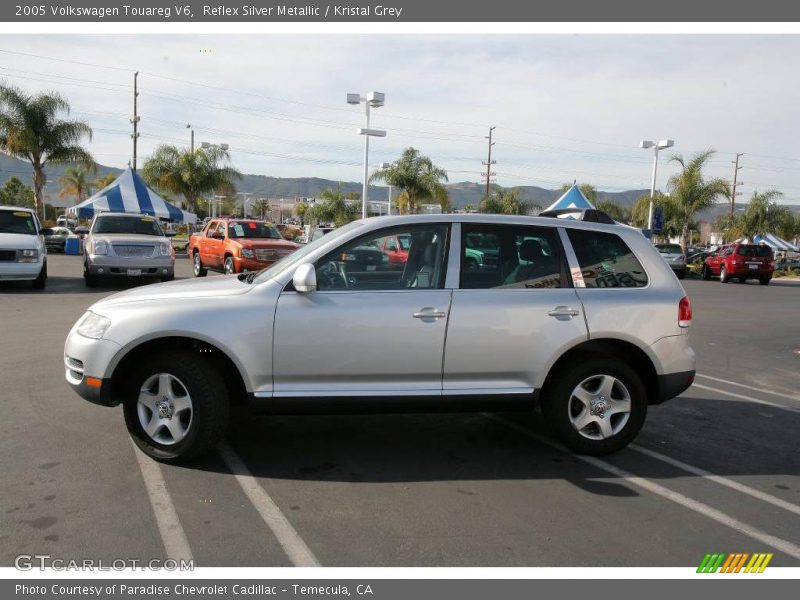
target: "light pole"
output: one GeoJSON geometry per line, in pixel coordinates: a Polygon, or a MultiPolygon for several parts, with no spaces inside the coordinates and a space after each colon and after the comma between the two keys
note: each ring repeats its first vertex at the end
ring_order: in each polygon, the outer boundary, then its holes
{"type": "Polygon", "coordinates": [[[237,192],[236,195],[238,196],[242,196],[242,218],[247,218],[246,207],[248,200],[248,196],[252,196],[252,193],[242,192],[237,192]]]}
{"type": "Polygon", "coordinates": [[[659,150],[668,148],[674,146],[674,140],[666,139],[655,142],[648,140],[642,140],[639,147],[645,149],[654,148],[654,156],[651,187],[649,210],[648,211],[648,221],[647,228],[652,239],[653,220],[654,214],[654,198],[656,182],[658,158],[659,150]]]}
{"type": "Polygon", "coordinates": [[[364,137],[364,177],[362,197],[362,219],[367,217],[368,185],[368,171],[369,137],[386,137],[386,130],[370,129],[370,107],[374,108],[378,108],[383,106],[385,102],[385,94],[380,92],[373,91],[363,96],[357,93],[347,93],[347,103],[355,105],[364,102],[366,119],[364,128],[360,128],[356,131],[364,137]]]}
{"type": "MultiPolygon", "coordinates": [[[[392,190],[392,184],[387,182],[388,184],[388,196],[387,215],[391,215],[392,190]]],[[[385,171],[391,167],[391,163],[382,162],[379,166],[380,169],[385,171]]]]}
{"type": "Polygon", "coordinates": [[[190,129],[190,150],[193,155],[194,152],[194,131],[191,125],[192,124],[187,124],[185,128],[190,129]]]}

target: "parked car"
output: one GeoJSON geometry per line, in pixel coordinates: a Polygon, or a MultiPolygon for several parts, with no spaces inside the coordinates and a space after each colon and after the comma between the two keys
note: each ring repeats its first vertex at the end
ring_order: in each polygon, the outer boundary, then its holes
{"type": "Polygon", "coordinates": [[[64,359],[68,384],[83,398],[102,405],[122,405],[127,427],[136,445],[156,460],[177,463],[213,449],[226,430],[230,403],[245,397],[254,409],[269,413],[427,411],[541,409],[560,440],[577,452],[600,456],[628,445],[643,425],[648,407],[682,393],[693,381],[696,361],[687,336],[692,317],[689,299],[663,259],[638,230],[623,226],[554,218],[495,215],[433,214],[374,218],[353,222],[302,248],[263,271],[231,277],[176,282],[122,292],[95,303],[74,325],[66,340],[64,359]],[[378,240],[395,235],[411,237],[406,267],[397,270],[388,260],[362,262],[352,258],[378,240]],[[474,233],[495,237],[500,258],[495,269],[468,270],[464,240],[474,233]],[[516,259],[516,268],[505,275],[498,265],[516,259]]]}
{"type": "Polygon", "coordinates": [[[775,262],[775,270],[800,269],[800,259],[790,258],[784,258],[775,262]]]}
{"type": "Polygon", "coordinates": [[[411,243],[411,237],[407,235],[389,235],[377,241],[377,246],[388,259],[389,264],[401,266],[406,264],[411,243]]]}
{"type": "Polygon", "coordinates": [[[681,246],[677,244],[655,244],[655,247],[679,279],[685,279],[686,271],[687,258],[681,246]]]}
{"type": "Polygon", "coordinates": [[[78,223],[77,218],[71,217],[67,217],[66,215],[62,215],[58,217],[56,222],[57,226],[62,227],[71,228],[76,227],[78,223]]]}
{"type": "Polygon", "coordinates": [[[133,278],[148,277],[159,278],[163,281],[171,281],[174,277],[175,252],[156,219],[150,216],[139,214],[110,212],[97,214],[92,223],[84,245],[84,279],[87,287],[95,287],[101,278],[133,278]]]}
{"type": "Polygon", "coordinates": [[[66,227],[53,227],[51,228],[45,228],[41,230],[47,250],[50,251],[64,252],[66,240],[68,236],[72,235],[72,231],[66,227]]]}
{"type": "Polygon", "coordinates": [[[703,264],[708,256],[712,255],[714,252],[707,250],[703,250],[692,253],[691,251],[687,256],[686,259],[687,264],[703,264]]]}
{"type": "Polygon", "coordinates": [[[0,206],[0,281],[30,281],[33,288],[40,289],[45,288],[47,277],[47,254],[43,236],[41,235],[39,221],[32,209],[18,207],[0,206]]]}
{"type": "Polygon", "coordinates": [[[265,268],[295,251],[300,245],[284,239],[278,230],[270,223],[246,219],[211,219],[204,230],[191,236],[187,251],[193,262],[193,273],[195,277],[204,277],[209,269],[220,271],[228,274],[259,270],[265,268]]]}
{"type": "Polygon", "coordinates": [[[723,284],[735,279],[742,283],[749,279],[758,279],[761,285],[768,285],[771,280],[774,269],[774,262],[773,251],[769,246],[765,245],[735,243],[723,246],[706,259],[703,267],[702,274],[704,280],[709,280],[713,277],[718,277],[723,284]]]}

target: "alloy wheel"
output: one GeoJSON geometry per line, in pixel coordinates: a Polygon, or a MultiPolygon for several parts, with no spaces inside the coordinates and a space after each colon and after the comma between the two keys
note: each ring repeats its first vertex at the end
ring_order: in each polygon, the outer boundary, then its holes
{"type": "Polygon", "coordinates": [[[631,396],[626,386],[618,379],[610,375],[594,375],[585,379],[574,388],[568,403],[569,418],[573,427],[581,436],[593,440],[601,440],[610,438],[619,433],[625,426],[630,418],[631,410],[631,396]]]}
{"type": "Polygon", "coordinates": [[[154,374],[146,379],[140,390],[137,403],[137,411],[139,422],[144,432],[151,440],[163,445],[170,445],[177,444],[185,438],[192,424],[193,409],[191,397],[186,387],[178,378],[171,374],[162,372],[154,374]]]}

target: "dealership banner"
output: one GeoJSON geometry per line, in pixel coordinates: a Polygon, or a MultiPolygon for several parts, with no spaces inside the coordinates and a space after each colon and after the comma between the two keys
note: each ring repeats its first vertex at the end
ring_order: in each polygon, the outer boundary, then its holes
{"type": "Polygon", "coordinates": [[[276,579],[247,580],[153,579],[123,580],[119,579],[9,580],[0,580],[0,597],[7,599],[52,600],[165,600],[211,599],[216,600],[343,600],[442,600],[450,598],[465,600],[586,597],[596,600],[627,598],[646,598],[650,600],[673,600],[680,597],[697,597],[700,593],[733,600],[757,597],[795,597],[796,581],[770,579],[748,579],[720,577],[713,581],[706,579],[702,584],[695,580],[617,580],[488,579],[470,580],[413,579],[354,579],[334,580],[318,579],[298,580],[276,579]]]}
{"type": "Polygon", "coordinates": [[[384,2],[312,0],[291,3],[257,0],[30,0],[0,4],[0,21],[9,22],[306,22],[556,22],[788,22],[800,20],[800,3],[783,0],[762,0],[758,2],[745,2],[741,0],[672,0],[660,3],[637,0],[573,0],[567,3],[511,0],[493,0],[489,2],[478,0],[388,0],[384,2]]]}

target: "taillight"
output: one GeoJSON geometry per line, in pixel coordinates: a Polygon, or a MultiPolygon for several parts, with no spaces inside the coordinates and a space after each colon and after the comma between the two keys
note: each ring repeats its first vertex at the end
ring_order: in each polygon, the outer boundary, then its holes
{"type": "Polygon", "coordinates": [[[691,325],[692,317],[692,310],[690,300],[688,296],[684,296],[679,302],[678,319],[679,328],[687,328],[691,325]]]}

